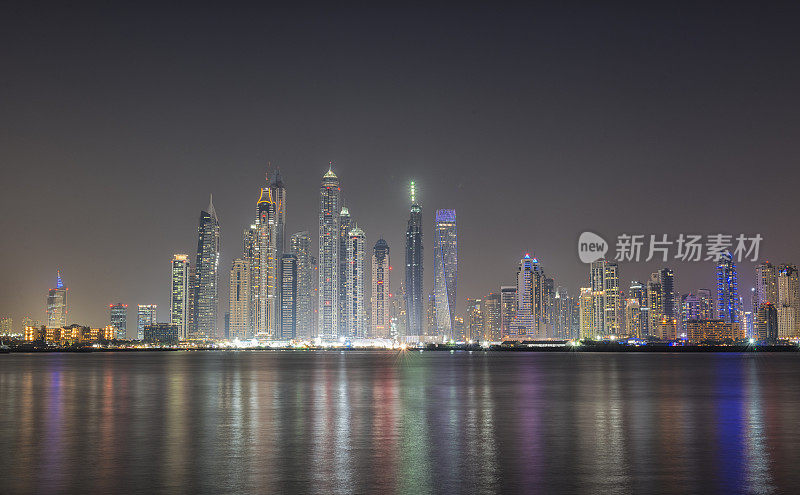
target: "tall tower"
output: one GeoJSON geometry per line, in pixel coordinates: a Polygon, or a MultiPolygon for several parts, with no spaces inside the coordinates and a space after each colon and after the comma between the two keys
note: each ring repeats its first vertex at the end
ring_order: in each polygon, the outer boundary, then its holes
{"type": "Polygon", "coordinates": [[[319,235],[318,280],[318,336],[324,340],[331,341],[337,339],[339,292],[339,220],[341,196],[341,190],[338,177],[330,169],[323,177],[320,189],[319,235]]]}
{"type": "Polygon", "coordinates": [[[371,301],[371,324],[372,338],[391,338],[390,300],[391,290],[391,276],[390,249],[385,240],[381,238],[376,243],[373,249],[372,266],[371,301]]]}
{"type": "Polygon", "coordinates": [[[620,300],[618,265],[614,262],[610,262],[604,259],[600,259],[591,263],[590,268],[590,281],[593,297],[593,305],[594,319],[593,328],[596,333],[603,335],[619,335],[619,324],[621,307],[620,300]]]}
{"type": "Polygon", "coordinates": [[[276,168],[268,187],[262,187],[261,192],[257,205],[257,220],[256,224],[258,260],[257,276],[258,280],[258,294],[256,298],[257,304],[256,309],[255,334],[256,338],[275,338],[279,336],[280,294],[279,290],[280,278],[280,261],[284,248],[286,191],[279,170],[276,168]]]}
{"type": "Polygon", "coordinates": [[[516,297],[516,293],[517,289],[515,285],[513,286],[500,286],[501,308],[501,340],[509,340],[511,325],[516,315],[517,308],[516,297]]]}
{"type": "Polygon", "coordinates": [[[734,323],[738,322],[738,314],[739,304],[737,274],[736,268],[731,253],[727,252],[719,257],[717,268],[717,292],[718,296],[717,300],[718,310],[717,312],[718,318],[727,323],[734,323]]]}
{"type": "Polygon", "coordinates": [[[259,222],[257,214],[253,224],[244,230],[243,239],[243,254],[242,259],[247,262],[249,270],[248,278],[249,286],[249,299],[248,307],[249,315],[247,319],[249,326],[247,333],[249,339],[256,335],[256,329],[258,321],[259,309],[260,283],[260,258],[258,228],[259,222]]]}
{"type": "Polygon", "coordinates": [[[347,267],[345,288],[346,298],[346,333],[342,334],[340,329],[340,335],[352,339],[365,337],[366,310],[364,305],[365,301],[364,293],[365,289],[365,234],[357,225],[350,230],[346,250],[347,267]]]}
{"type": "Polygon", "coordinates": [[[281,288],[282,276],[281,272],[282,266],[282,258],[285,251],[285,228],[286,206],[286,189],[281,176],[279,168],[275,167],[270,184],[270,189],[273,205],[273,209],[274,223],[272,227],[275,250],[275,256],[274,263],[276,267],[275,274],[275,293],[276,297],[275,304],[276,311],[275,318],[275,323],[271,333],[276,336],[282,335],[280,327],[282,321],[281,316],[282,305],[281,302],[282,293],[281,288]]]}
{"type": "Polygon", "coordinates": [[[537,260],[526,253],[520,261],[517,276],[517,311],[511,326],[510,336],[512,340],[521,340],[542,339],[546,337],[545,314],[544,281],[546,277],[537,260]]]}
{"type": "Polygon", "coordinates": [[[207,211],[201,211],[198,229],[198,241],[195,268],[196,274],[195,303],[194,307],[195,315],[194,322],[196,327],[195,335],[189,337],[202,338],[219,338],[217,322],[218,303],[220,241],[220,225],[213,204],[213,197],[211,197],[207,211]]]}
{"type": "Polygon", "coordinates": [[[233,339],[246,340],[252,338],[251,305],[252,298],[250,293],[251,289],[250,280],[251,269],[248,260],[239,258],[233,261],[232,267],[230,272],[229,301],[229,338],[233,339]]]}
{"type": "Polygon", "coordinates": [[[338,326],[337,335],[340,337],[349,335],[349,316],[347,312],[348,299],[347,290],[349,263],[347,251],[350,236],[351,224],[351,216],[348,208],[342,206],[339,216],[339,282],[338,295],[339,299],[338,306],[338,326]]]}
{"type": "Polygon", "coordinates": [[[116,333],[115,338],[123,340],[127,338],[127,305],[122,303],[118,303],[109,305],[110,315],[110,325],[116,329],[116,333]]]}
{"type": "Polygon", "coordinates": [[[189,272],[190,266],[189,255],[185,254],[174,254],[171,264],[170,316],[170,324],[177,326],[178,330],[178,338],[185,341],[188,337],[189,282],[189,272]]]}
{"type": "Polygon", "coordinates": [[[456,212],[451,209],[440,209],[436,211],[434,231],[434,297],[436,321],[436,330],[439,335],[446,336],[452,336],[452,331],[456,310],[457,284],[457,235],[456,212]]]}
{"type": "Polygon", "coordinates": [[[291,340],[297,338],[297,305],[298,283],[298,259],[296,255],[288,252],[281,257],[281,299],[281,331],[280,338],[286,340],[291,340]]]}
{"type": "Polygon", "coordinates": [[[66,326],[66,317],[68,313],[67,296],[68,288],[64,286],[61,276],[60,269],[57,273],[56,287],[49,290],[47,300],[47,328],[60,328],[66,326]]]}
{"type": "Polygon", "coordinates": [[[316,296],[314,289],[316,275],[313,262],[314,257],[311,251],[312,247],[311,237],[308,232],[304,231],[293,234],[290,241],[290,250],[297,258],[297,292],[296,303],[297,307],[296,326],[296,337],[302,339],[311,339],[316,333],[316,328],[312,328],[313,323],[314,309],[316,305],[316,296]]]}
{"type": "Polygon", "coordinates": [[[796,265],[790,264],[783,264],[778,266],[777,281],[777,300],[778,334],[779,338],[793,338],[800,337],[800,332],[797,325],[800,324],[800,282],[796,265]]]}
{"type": "Polygon", "coordinates": [[[153,304],[139,304],[137,312],[137,340],[144,340],[144,327],[151,325],[155,325],[157,322],[157,305],[153,304]]]}
{"type": "Polygon", "coordinates": [[[417,202],[415,182],[411,181],[410,188],[411,205],[406,236],[405,256],[406,266],[406,277],[405,292],[406,304],[407,336],[422,335],[423,331],[423,269],[422,216],[421,208],[417,202]]]}

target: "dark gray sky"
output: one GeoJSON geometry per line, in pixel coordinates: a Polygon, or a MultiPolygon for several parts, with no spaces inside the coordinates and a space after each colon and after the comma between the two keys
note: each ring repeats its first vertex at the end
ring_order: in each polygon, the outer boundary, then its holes
{"type": "MultiPolygon", "coordinates": [[[[435,208],[456,208],[460,232],[459,303],[513,281],[517,260],[527,250],[538,256],[548,273],[572,292],[585,283],[587,268],[576,258],[577,235],[587,229],[613,239],[618,233],[762,233],[764,256],[776,262],[800,262],[797,189],[800,148],[800,40],[797,8],[759,5],[649,3],[591,6],[574,3],[521,7],[332,8],[309,4],[290,9],[188,3],[178,6],[19,2],[5,5],[0,14],[0,231],[2,235],[0,314],[44,316],[45,295],[60,267],[70,288],[71,320],[98,325],[106,323],[109,302],[158,303],[160,321],[168,318],[169,261],[173,253],[195,251],[197,218],[212,191],[221,223],[223,289],[232,258],[241,254],[241,230],[251,221],[268,160],[280,166],[288,189],[287,234],[304,228],[316,235],[319,180],[332,159],[350,209],[372,245],[383,234],[392,249],[395,281],[403,276],[402,244],[408,213],[407,180],[416,178],[425,215],[426,283],[432,285],[432,221],[435,208]]],[[[713,286],[713,263],[672,263],[680,291],[713,286]]],[[[622,265],[623,281],[646,277],[657,265],[622,265]]],[[[742,265],[744,287],[751,285],[752,265],[742,265]]]]}

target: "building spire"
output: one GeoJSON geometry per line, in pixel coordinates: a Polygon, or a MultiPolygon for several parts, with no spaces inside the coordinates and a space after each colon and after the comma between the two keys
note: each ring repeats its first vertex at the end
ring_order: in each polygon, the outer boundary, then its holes
{"type": "Polygon", "coordinates": [[[208,207],[207,212],[210,216],[216,220],[217,218],[213,203],[213,194],[214,193],[210,194],[209,206],[208,207]]]}
{"type": "Polygon", "coordinates": [[[412,204],[416,204],[416,189],[415,182],[412,180],[410,183],[410,194],[411,202],[412,204]]]}
{"type": "Polygon", "coordinates": [[[333,171],[332,170],[332,162],[329,162],[329,170],[327,171],[323,177],[324,178],[329,178],[336,179],[337,177],[333,171]]]}
{"type": "Polygon", "coordinates": [[[64,286],[61,276],[61,274],[60,270],[61,269],[57,270],[57,278],[56,289],[62,289],[64,286]]]}

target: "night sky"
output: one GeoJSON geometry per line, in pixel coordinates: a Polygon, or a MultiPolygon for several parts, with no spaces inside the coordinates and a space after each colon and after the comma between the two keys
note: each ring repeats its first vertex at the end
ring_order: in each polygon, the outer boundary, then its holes
{"type": "MultiPolygon", "coordinates": [[[[366,234],[369,248],[383,235],[392,249],[395,288],[403,276],[403,243],[408,213],[408,180],[416,179],[425,221],[425,291],[432,289],[433,217],[436,208],[456,208],[459,226],[459,304],[513,282],[519,257],[529,251],[573,294],[586,280],[589,268],[577,259],[577,236],[588,229],[613,241],[619,233],[762,233],[762,259],[800,263],[798,183],[800,176],[800,73],[798,9],[761,5],[649,3],[593,6],[558,2],[539,7],[351,8],[307,4],[290,9],[187,3],[169,8],[155,3],[106,4],[14,2],[0,11],[0,231],[2,235],[0,314],[44,319],[45,298],[59,267],[70,290],[71,321],[103,326],[110,302],[159,304],[159,321],[168,320],[169,266],[173,253],[195,254],[197,219],[212,192],[222,231],[220,316],[227,310],[228,271],[233,258],[241,255],[242,231],[252,220],[268,161],[280,167],[287,187],[287,235],[302,229],[317,235],[318,187],[330,160],[340,178],[347,207],[366,234]]],[[[715,264],[671,262],[680,292],[714,285],[715,264]]],[[[645,279],[659,264],[622,264],[623,288],[631,278],[645,279]]],[[[741,286],[750,291],[753,267],[743,263],[741,286]]]]}

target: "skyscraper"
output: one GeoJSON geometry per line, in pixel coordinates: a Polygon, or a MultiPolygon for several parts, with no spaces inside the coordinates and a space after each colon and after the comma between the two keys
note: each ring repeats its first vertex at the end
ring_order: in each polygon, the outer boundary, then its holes
{"type": "Polygon", "coordinates": [[[544,287],[546,277],[536,258],[532,258],[528,253],[520,261],[517,276],[517,311],[509,334],[510,340],[521,340],[542,339],[546,338],[544,287]]]}
{"type": "Polygon", "coordinates": [[[349,316],[347,312],[348,299],[347,292],[347,276],[349,268],[349,263],[347,251],[350,237],[351,225],[351,216],[348,208],[343,206],[339,215],[339,285],[338,294],[339,296],[338,309],[339,320],[337,334],[340,337],[349,335],[349,316]]]}
{"type": "Polygon", "coordinates": [[[631,281],[629,288],[629,297],[637,300],[639,304],[639,325],[638,336],[643,337],[649,335],[649,305],[648,300],[647,285],[639,281],[631,281]]]}
{"type": "Polygon", "coordinates": [[[500,286],[501,310],[501,337],[500,335],[501,340],[509,340],[511,325],[516,315],[517,304],[516,297],[516,286],[500,286]]]}
{"type": "Polygon", "coordinates": [[[579,336],[581,339],[594,338],[596,334],[593,304],[594,302],[594,295],[591,287],[584,287],[580,289],[579,310],[579,336]]]}
{"type": "Polygon", "coordinates": [[[620,302],[618,263],[608,261],[604,259],[600,259],[591,263],[590,268],[590,283],[594,299],[592,304],[594,321],[593,326],[596,333],[600,335],[618,335],[620,330],[619,323],[622,306],[620,302]]]}
{"type": "Polygon", "coordinates": [[[258,224],[259,226],[258,204],[257,207],[256,217],[251,225],[243,231],[243,254],[242,259],[247,262],[249,270],[248,280],[249,284],[249,315],[247,319],[250,326],[246,333],[251,338],[255,336],[258,323],[260,294],[260,266],[259,235],[258,224]]]}
{"type": "Polygon", "coordinates": [[[410,187],[411,204],[406,236],[406,250],[405,255],[406,269],[405,298],[406,296],[407,325],[406,336],[423,335],[423,272],[422,213],[421,208],[417,202],[415,184],[412,180],[410,187]]]}
{"type": "Polygon", "coordinates": [[[452,330],[456,310],[458,258],[457,253],[457,235],[456,212],[452,209],[440,209],[436,211],[434,230],[434,297],[436,321],[436,334],[444,336],[452,336],[452,330]]]}
{"type": "Polygon", "coordinates": [[[262,187],[260,196],[257,202],[257,220],[256,224],[258,260],[258,292],[256,308],[255,334],[256,338],[275,338],[279,336],[280,316],[280,294],[279,290],[280,278],[280,261],[284,248],[286,191],[279,171],[276,167],[268,187],[262,187]]]}
{"type": "Polygon", "coordinates": [[[577,336],[577,329],[574,325],[574,317],[576,302],[574,297],[570,297],[566,288],[560,286],[555,290],[553,316],[554,314],[553,330],[554,328],[553,337],[559,339],[571,339],[577,336]]]}
{"type": "Polygon", "coordinates": [[[366,309],[364,305],[365,301],[365,233],[356,225],[350,231],[346,251],[347,266],[345,287],[346,301],[346,337],[352,339],[365,337],[366,309]]]}
{"type": "Polygon", "coordinates": [[[373,249],[372,266],[371,299],[371,337],[376,338],[391,338],[391,319],[390,312],[391,278],[390,250],[386,241],[381,238],[376,243],[373,249]]]}
{"type": "Polygon", "coordinates": [[[738,322],[738,315],[739,305],[737,274],[735,265],[731,253],[727,252],[720,256],[717,266],[717,294],[718,318],[727,323],[734,323],[738,322]]]}
{"type": "Polygon", "coordinates": [[[68,288],[64,286],[61,276],[60,269],[57,273],[56,287],[49,290],[47,300],[47,328],[60,328],[66,326],[66,318],[68,313],[67,294],[68,288]]]}
{"type": "Polygon", "coordinates": [[[229,327],[228,331],[230,339],[248,340],[253,337],[251,315],[252,315],[251,306],[252,301],[250,279],[251,269],[248,260],[237,258],[233,262],[230,274],[229,299],[229,327]]]}
{"type": "Polygon", "coordinates": [[[777,304],[778,326],[778,334],[779,338],[793,338],[800,337],[800,282],[798,279],[798,271],[796,265],[790,264],[783,264],[778,266],[777,273],[777,304]]]}
{"type": "Polygon", "coordinates": [[[466,339],[469,341],[478,342],[484,340],[485,322],[484,323],[483,303],[482,299],[468,298],[466,300],[466,339]]]}
{"type": "Polygon", "coordinates": [[[180,340],[186,340],[188,337],[188,332],[189,288],[189,274],[190,268],[189,255],[185,254],[174,254],[171,264],[170,316],[170,323],[178,328],[178,336],[180,340]]]}
{"type": "Polygon", "coordinates": [[[700,319],[704,319],[709,320],[715,318],[715,313],[714,302],[709,289],[702,288],[697,291],[698,298],[700,299],[700,319]]]}
{"type": "Polygon", "coordinates": [[[281,291],[281,295],[280,299],[281,303],[281,323],[280,328],[281,332],[280,337],[285,340],[291,340],[297,338],[297,306],[298,284],[298,260],[296,254],[288,253],[282,256],[281,261],[281,281],[280,285],[281,291]]]}
{"type": "Polygon", "coordinates": [[[662,289],[660,279],[658,272],[653,272],[647,284],[648,316],[648,334],[654,337],[661,338],[661,329],[663,318],[663,308],[662,289]]]}
{"type": "Polygon", "coordinates": [[[195,333],[189,337],[200,338],[219,338],[217,320],[218,306],[219,268],[220,246],[220,225],[211,197],[207,211],[201,211],[198,229],[198,241],[195,267],[196,277],[194,316],[195,333]]]}
{"type": "Polygon", "coordinates": [[[122,303],[118,303],[109,305],[110,319],[110,325],[115,328],[115,338],[123,340],[127,338],[127,305],[122,303]]]}
{"type": "Polygon", "coordinates": [[[330,169],[323,177],[320,189],[319,235],[318,280],[318,335],[322,340],[331,341],[337,339],[338,321],[339,287],[339,220],[341,196],[341,190],[337,176],[330,169]]]}
{"type": "Polygon", "coordinates": [[[290,250],[297,258],[297,292],[296,303],[297,307],[296,328],[296,336],[300,339],[311,339],[316,333],[316,328],[312,327],[314,320],[314,313],[316,305],[316,294],[314,288],[316,274],[313,259],[311,237],[308,232],[304,231],[293,234],[290,241],[290,250]]]}
{"type": "Polygon", "coordinates": [[[144,330],[146,326],[157,324],[157,305],[153,304],[139,304],[137,314],[137,334],[136,339],[140,340],[144,340],[144,330]]]}
{"type": "Polygon", "coordinates": [[[755,286],[756,306],[759,307],[766,302],[776,305],[778,298],[778,290],[777,279],[778,273],[776,267],[768,261],[757,264],[755,270],[755,286]]]}
{"type": "Polygon", "coordinates": [[[501,298],[499,293],[489,292],[483,299],[482,309],[484,328],[483,335],[481,340],[490,341],[496,341],[500,340],[501,312],[501,298]]]}
{"type": "Polygon", "coordinates": [[[757,340],[769,343],[774,343],[778,338],[778,322],[777,311],[774,305],[768,301],[760,304],[755,326],[757,340]]]}

